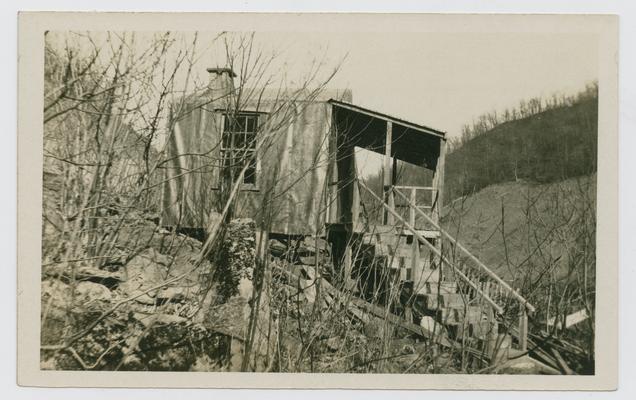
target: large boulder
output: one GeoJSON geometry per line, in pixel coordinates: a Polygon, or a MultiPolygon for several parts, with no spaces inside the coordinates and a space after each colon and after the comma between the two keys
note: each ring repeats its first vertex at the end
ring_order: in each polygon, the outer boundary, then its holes
{"type": "Polygon", "coordinates": [[[127,297],[134,297],[137,302],[151,305],[168,301],[175,302],[180,302],[193,298],[200,293],[200,269],[208,268],[207,264],[202,265],[198,268],[189,260],[182,258],[178,260],[158,252],[154,249],[147,249],[129,261],[125,267],[124,281],[119,286],[120,291],[127,297]]]}
{"type": "Polygon", "coordinates": [[[101,269],[90,265],[84,265],[77,268],[75,275],[78,280],[89,281],[103,285],[109,288],[113,288],[119,285],[124,279],[123,271],[119,270],[110,271],[105,269],[101,269]]]}
{"type": "Polygon", "coordinates": [[[89,305],[94,302],[110,302],[113,296],[111,291],[105,286],[100,284],[89,281],[82,281],[77,284],[75,288],[76,301],[81,302],[84,306],[89,305]]]}
{"type": "Polygon", "coordinates": [[[311,265],[320,264],[324,264],[329,257],[330,253],[330,245],[325,239],[318,237],[314,237],[308,236],[299,243],[296,252],[299,260],[302,264],[311,265]]]}
{"type": "Polygon", "coordinates": [[[431,335],[436,334],[434,335],[440,336],[447,337],[448,335],[444,326],[440,324],[433,318],[429,316],[423,316],[421,319],[419,324],[423,330],[427,335],[431,335]]]}
{"type": "Polygon", "coordinates": [[[269,242],[269,250],[271,255],[278,258],[285,258],[288,252],[288,246],[282,242],[276,239],[270,239],[269,242]]]}
{"type": "Polygon", "coordinates": [[[46,334],[53,330],[57,332],[57,326],[55,326],[55,322],[62,324],[64,321],[64,314],[71,304],[72,295],[70,285],[56,279],[46,279],[41,282],[41,314],[43,326],[42,331],[43,340],[46,334]]]}
{"type": "Polygon", "coordinates": [[[120,370],[175,371],[189,371],[196,368],[202,358],[210,360],[219,360],[226,357],[226,340],[224,336],[210,331],[200,324],[192,323],[183,318],[174,315],[156,314],[149,317],[144,325],[146,333],[141,336],[138,345],[138,351],[126,357],[120,370]]]}
{"type": "Polygon", "coordinates": [[[316,237],[308,236],[302,240],[298,248],[298,252],[302,254],[314,254],[316,253],[329,254],[330,250],[330,246],[328,242],[324,239],[320,237],[316,237]]]}
{"type": "Polygon", "coordinates": [[[125,267],[125,281],[119,285],[119,289],[128,297],[135,297],[135,300],[144,304],[155,304],[155,299],[158,292],[158,289],[150,290],[166,282],[168,269],[172,260],[167,256],[159,253],[153,249],[147,249],[130,260],[125,267]]]}

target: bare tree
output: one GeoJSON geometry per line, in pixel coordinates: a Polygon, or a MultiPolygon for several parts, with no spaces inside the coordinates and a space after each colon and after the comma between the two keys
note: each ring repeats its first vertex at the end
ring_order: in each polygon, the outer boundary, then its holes
{"type": "MultiPolygon", "coordinates": [[[[168,298],[154,308],[150,324],[127,316],[131,305],[140,299],[173,288],[175,284],[206,288],[215,278],[215,266],[209,252],[218,247],[224,224],[213,220],[207,242],[198,245],[175,230],[166,233],[157,223],[162,212],[161,191],[166,182],[165,166],[176,159],[166,148],[179,118],[207,106],[207,101],[193,103],[189,100],[206,90],[206,84],[198,82],[193,71],[201,66],[203,50],[198,35],[173,33],[143,34],[109,32],[99,33],[47,33],[45,76],[45,185],[43,255],[43,289],[42,339],[43,361],[54,359],[58,368],[108,369],[137,368],[135,362],[141,359],[146,363],[158,362],[144,351],[155,326],[165,313],[194,322],[209,297],[209,289],[194,293],[199,306],[191,310],[169,311],[176,305],[168,298]],[[142,256],[167,263],[168,276],[127,296],[124,291],[102,292],[103,299],[85,310],[82,306],[87,290],[101,290],[104,282],[117,282],[131,261],[138,263],[142,256]],[[196,259],[187,260],[193,249],[198,252],[196,259]],[[148,249],[158,249],[164,254],[148,253],[148,249]]],[[[317,61],[310,68],[308,77],[301,87],[290,90],[277,80],[272,65],[275,55],[262,53],[254,44],[254,35],[223,34],[211,40],[225,47],[228,63],[241,74],[236,90],[227,95],[228,113],[238,113],[248,101],[260,108],[264,90],[276,93],[268,102],[268,118],[255,138],[255,151],[243,154],[226,170],[231,171],[223,190],[221,211],[229,220],[239,186],[250,159],[266,153],[283,127],[299,112],[298,107],[316,96],[335,72],[323,79],[317,77],[323,66],[317,61]]],[[[259,253],[254,290],[255,308],[251,320],[258,320],[259,300],[265,284],[262,277],[267,275],[267,258],[259,253]]],[[[223,165],[223,158],[206,157],[194,170],[183,170],[177,179],[223,165]]],[[[257,226],[266,230],[270,213],[266,202],[257,226]]],[[[263,190],[270,196],[280,195],[274,189],[264,186],[263,190]]],[[[267,245],[266,237],[259,247],[267,245]]],[[[207,343],[216,340],[207,336],[207,343]]]]}

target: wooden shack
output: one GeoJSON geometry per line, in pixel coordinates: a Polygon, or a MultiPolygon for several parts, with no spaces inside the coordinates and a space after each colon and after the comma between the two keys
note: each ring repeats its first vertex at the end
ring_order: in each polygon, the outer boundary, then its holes
{"type": "Polygon", "coordinates": [[[206,90],[183,98],[173,106],[167,143],[168,157],[162,165],[165,171],[162,206],[162,225],[189,230],[204,230],[225,204],[232,204],[232,217],[247,217],[255,220],[264,237],[286,238],[297,243],[309,236],[324,238],[329,245],[331,258],[344,286],[355,290],[360,297],[377,300],[386,305],[400,304],[407,318],[413,320],[413,315],[432,317],[449,329],[461,332],[468,325],[473,336],[483,339],[497,332],[495,314],[501,319],[509,299],[514,299],[519,314],[518,345],[523,352],[527,345],[527,314],[535,309],[515,290],[442,229],[439,222],[443,201],[443,177],[446,139],[444,132],[354,104],[349,91],[266,91],[255,89],[234,89],[234,72],[225,68],[209,69],[210,85],[206,90]],[[361,171],[356,159],[361,149],[379,154],[382,161],[380,180],[361,171]],[[458,250],[472,266],[457,265],[442,254],[442,240],[458,250]],[[422,173],[423,181],[405,181],[399,171],[405,166],[422,173]],[[232,202],[227,202],[228,193],[237,193],[232,202]],[[466,308],[466,299],[477,305],[466,308]]]}
{"type": "Polygon", "coordinates": [[[260,228],[271,236],[303,237],[310,236],[328,238],[338,261],[349,275],[353,264],[352,249],[361,244],[365,234],[381,232],[408,240],[413,256],[400,255],[403,279],[413,275],[412,269],[427,269],[420,261],[420,244],[403,222],[434,243],[439,236],[439,230],[422,219],[403,200],[395,198],[396,189],[437,222],[442,204],[442,194],[445,139],[444,132],[353,104],[350,91],[325,91],[318,93],[303,91],[252,91],[252,95],[237,93],[233,85],[234,73],[228,69],[210,69],[210,85],[205,91],[185,98],[173,106],[163,193],[163,225],[195,230],[207,227],[211,212],[222,210],[228,188],[224,181],[237,179],[236,170],[245,167],[239,192],[233,204],[233,217],[252,217],[260,228]],[[356,166],[356,154],[361,148],[383,155],[381,193],[360,196],[362,179],[356,166]],[[418,185],[405,185],[397,172],[399,162],[428,173],[429,180],[418,185]],[[380,209],[381,217],[370,218],[367,211],[380,209]]]}

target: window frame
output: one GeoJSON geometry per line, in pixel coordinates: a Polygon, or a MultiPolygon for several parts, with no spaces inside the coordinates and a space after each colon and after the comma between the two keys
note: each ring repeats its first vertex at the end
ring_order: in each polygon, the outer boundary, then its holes
{"type": "Polygon", "coordinates": [[[243,177],[240,189],[247,191],[259,191],[259,180],[261,168],[260,158],[256,150],[256,136],[259,130],[262,112],[248,111],[241,111],[234,113],[230,113],[226,111],[222,111],[220,152],[221,159],[225,159],[226,152],[231,152],[231,159],[234,160],[235,156],[243,152],[247,157],[247,153],[252,153],[256,156],[251,160],[254,164],[253,169],[253,182],[246,182],[248,170],[243,177]],[[231,123],[228,119],[232,116],[236,118],[235,126],[241,126],[243,123],[242,131],[227,130],[231,123]],[[239,147],[235,146],[234,140],[242,135],[243,145],[239,147]],[[253,122],[253,131],[247,130],[251,119],[253,122]],[[246,139],[251,135],[253,139],[249,142],[246,139]],[[226,139],[229,132],[229,147],[226,139]],[[244,144],[250,143],[249,148],[244,144]],[[245,121],[239,122],[242,118],[245,121]]]}

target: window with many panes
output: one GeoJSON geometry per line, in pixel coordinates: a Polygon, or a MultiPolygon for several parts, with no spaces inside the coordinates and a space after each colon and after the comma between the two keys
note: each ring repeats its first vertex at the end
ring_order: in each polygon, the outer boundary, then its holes
{"type": "Polygon", "coordinates": [[[258,114],[250,113],[240,113],[236,114],[224,114],[224,125],[221,150],[224,166],[228,168],[232,171],[232,178],[236,178],[247,162],[248,164],[243,180],[244,184],[256,186],[257,161],[255,156],[256,144],[256,135],[258,127],[258,114]]]}

